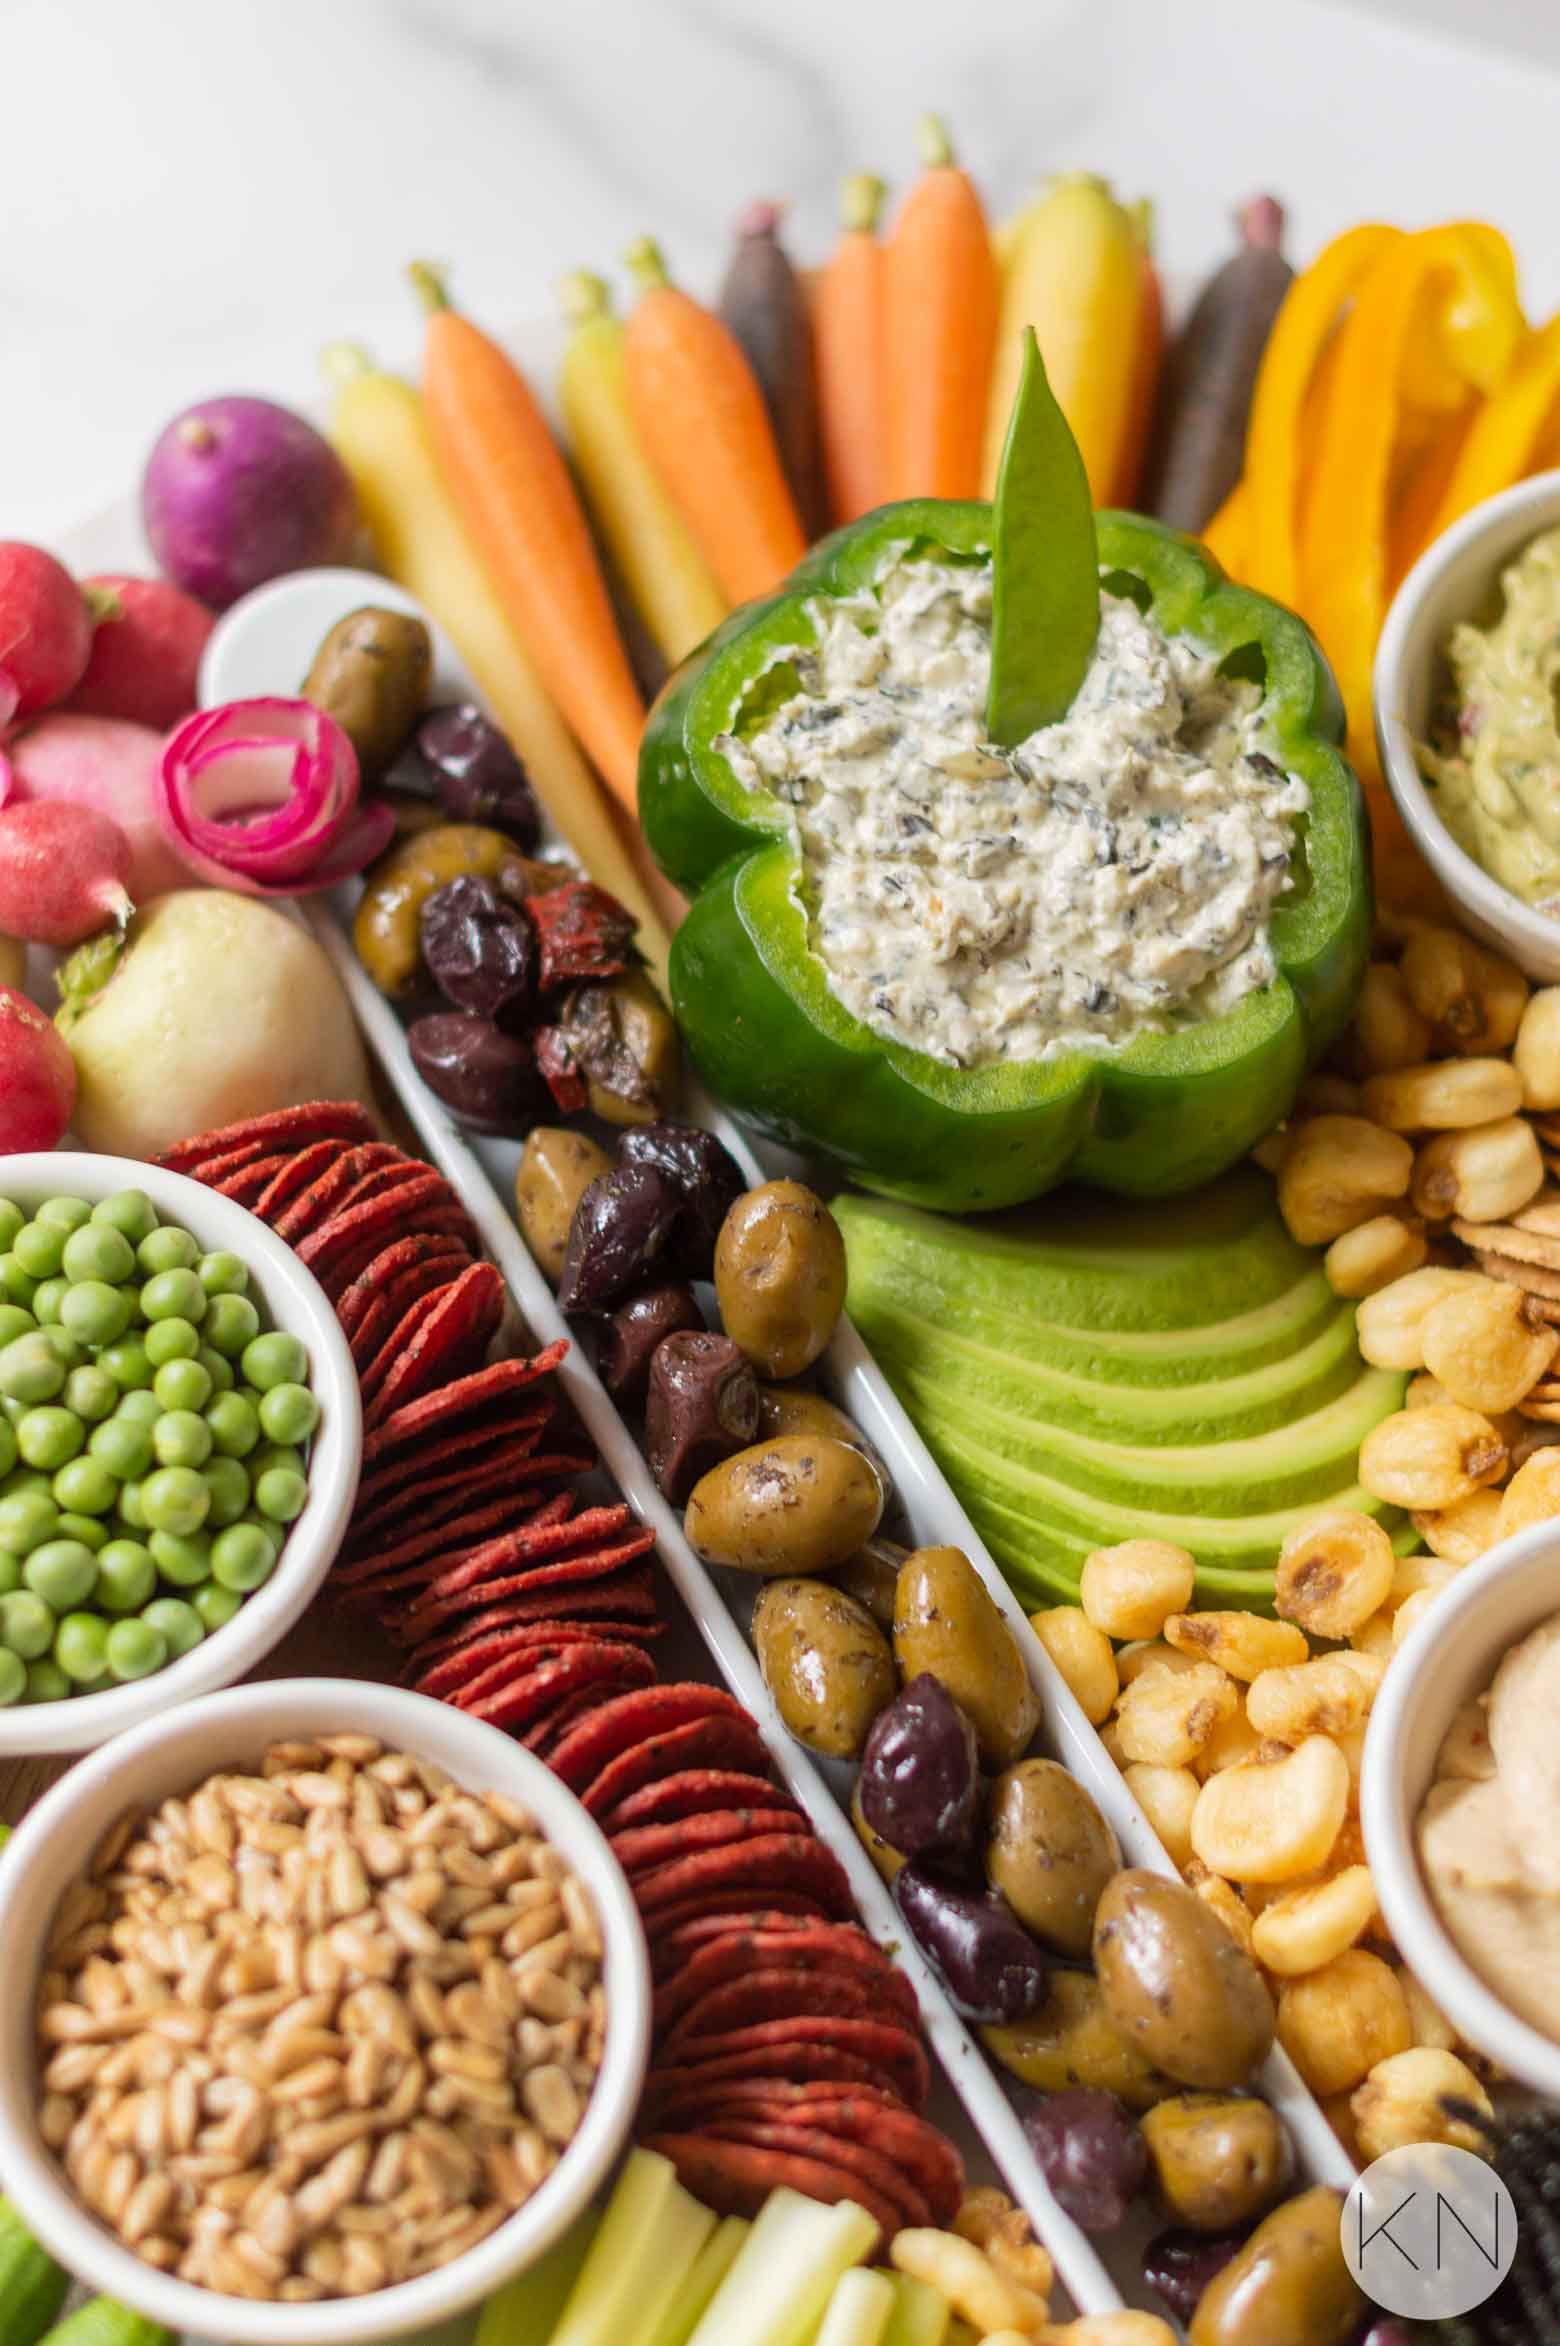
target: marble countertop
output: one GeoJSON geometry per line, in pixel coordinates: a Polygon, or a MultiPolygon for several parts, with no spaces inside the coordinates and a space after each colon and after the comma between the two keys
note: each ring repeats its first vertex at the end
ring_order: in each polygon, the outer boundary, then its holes
{"type": "Polygon", "coordinates": [[[633,235],[652,228],[690,283],[711,282],[734,214],[755,193],[788,197],[798,252],[826,248],[839,178],[867,165],[904,180],[918,111],[943,109],[999,213],[1051,168],[1087,165],[1154,199],[1160,254],[1173,282],[1186,283],[1225,249],[1231,205],[1262,185],[1286,198],[1300,255],[1352,218],[1490,217],[1515,236],[1535,311],[1560,301],[1560,255],[1553,243],[1553,129],[1560,92],[1560,10],[1518,0],[1027,0],[784,0],[318,0],[0,0],[7,119],[0,161],[0,531],[46,538],[130,485],[153,433],[180,404],[218,389],[310,398],[319,346],[347,334],[403,360],[416,345],[403,262],[421,253],[452,263],[461,300],[499,327],[546,314],[564,267],[611,265],[633,235]]]}

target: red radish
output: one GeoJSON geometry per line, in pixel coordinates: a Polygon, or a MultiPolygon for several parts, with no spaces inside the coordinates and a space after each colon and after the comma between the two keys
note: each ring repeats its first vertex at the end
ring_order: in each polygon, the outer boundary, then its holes
{"type": "MultiPolygon", "coordinates": [[[[60,711],[27,727],[6,746],[14,772],[13,796],[16,801],[62,801],[96,810],[114,821],[129,844],[131,860],[125,883],[137,906],[191,882],[191,871],[164,832],[156,808],[162,736],[146,727],[119,720],[60,711]]],[[[0,786],[0,806],[7,802],[0,786]]]]}
{"type": "Polygon", "coordinates": [[[69,1124],[76,1098],[76,1074],[71,1052],[47,1016],[19,990],[0,986],[0,1155],[55,1148],[69,1124]]]}
{"type": "Polygon", "coordinates": [[[108,817],[89,807],[41,801],[11,805],[0,817],[0,930],[30,942],[61,949],[73,946],[111,924],[125,925],[133,908],[124,883],[130,864],[130,848],[122,831],[108,817]]]}
{"type": "Polygon", "coordinates": [[[95,622],[86,670],[66,703],[66,709],[168,729],[197,705],[197,675],[201,653],[216,621],[208,610],[169,581],[100,573],[81,582],[95,622]]]}
{"type": "Polygon", "coordinates": [[[86,600],[68,570],[44,549],[22,542],[0,541],[0,700],[14,695],[13,714],[24,717],[46,709],[69,693],[85,671],[91,646],[91,616],[86,600]]]}

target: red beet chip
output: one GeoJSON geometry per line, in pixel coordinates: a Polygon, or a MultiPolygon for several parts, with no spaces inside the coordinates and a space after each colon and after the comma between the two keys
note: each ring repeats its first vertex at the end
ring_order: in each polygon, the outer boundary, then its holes
{"type": "Polygon", "coordinates": [[[555,1756],[554,1772],[577,1793],[588,1787],[613,1759],[650,1737],[691,1722],[722,1716],[750,1725],[742,1706],[726,1691],[692,1681],[659,1686],[647,1694],[627,1697],[619,1703],[603,1706],[555,1756]]]}
{"type": "Polygon", "coordinates": [[[629,1744],[609,1760],[582,1790],[583,1803],[592,1815],[603,1820],[624,1800],[655,1781],[692,1769],[734,1769],[762,1776],[769,1767],[768,1754],[756,1728],[745,1712],[736,1711],[695,1717],[629,1744]]]}
{"type": "MultiPolygon", "coordinates": [[[[428,1169],[410,1176],[394,1192],[332,1214],[325,1220],[312,1226],[296,1247],[299,1257],[322,1277],[329,1270],[340,1270],[347,1258],[362,1251],[366,1242],[383,1241],[407,1225],[426,1230],[454,1225],[466,1236],[476,1252],[476,1234],[441,1173],[428,1169]]],[[[312,1190],[297,1204],[300,1209],[313,1194],[312,1190]]],[[[370,1245],[370,1258],[377,1247],[370,1245]]]]}
{"type": "Polygon", "coordinates": [[[480,1260],[471,1264],[450,1286],[425,1297],[412,1307],[418,1320],[372,1398],[366,1395],[368,1423],[378,1424],[399,1406],[479,1365],[502,1321],[505,1297],[502,1279],[493,1264],[480,1260]]]}
{"type": "Polygon", "coordinates": [[[376,1135],[375,1119],[357,1102],[315,1102],[280,1109],[184,1140],[165,1152],[156,1162],[168,1169],[182,1171],[220,1153],[251,1143],[298,1149],[315,1140],[328,1139],[345,1143],[368,1140],[376,1135]]]}
{"type": "MultiPolygon", "coordinates": [[[[645,1554],[653,1536],[642,1526],[607,1549],[593,1545],[577,1556],[561,1552],[575,1528],[564,1524],[545,1541],[530,1524],[513,1534],[503,1534],[488,1544],[489,1552],[507,1551],[521,1569],[505,1571],[491,1579],[485,1565],[479,1579],[467,1578],[475,1558],[458,1559],[447,1579],[460,1582],[452,1589],[436,1583],[423,1585],[402,1617],[391,1626],[401,1642],[418,1642],[445,1629],[477,1603],[490,1604],[549,1588],[606,1580],[645,1554]]],[[[571,1477],[584,1470],[577,1459],[568,1461],[571,1477]]]]}
{"type": "Polygon", "coordinates": [[[520,1739],[526,1747],[547,1760],[564,1734],[585,1715],[613,1697],[611,1690],[592,1686],[576,1690],[560,1699],[525,1730],[520,1739]]]}
{"type": "Polygon", "coordinates": [[[439,1234],[411,1234],[391,1240],[381,1248],[360,1278],[353,1282],[343,1297],[338,1312],[343,1328],[350,1336],[362,1315],[403,1276],[413,1274],[430,1258],[437,1260],[464,1252],[459,1241],[439,1234]]]}
{"type": "Polygon", "coordinates": [[[415,1442],[392,1454],[360,1488],[359,1504],[354,1514],[351,1537],[354,1548],[382,1535],[386,1526],[398,1522],[409,1506],[420,1514],[425,1510],[447,1510],[452,1500],[457,1503],[469,1480],[473,1494],[518,1473],[547,1430],[553,1412],[544,1401],[504,1422],[459,1427],[431,1445],[415,1442]]]}
{"type": "Polygon", "coordinates": [[[687,1768],[654,1780],[633,1791],[600,1819],[608,1836],[639,1826],[662,1823],[714,1810],[759,1805],[784,1805],[801,1814],[797,1804],[760,1772],[711,1768],[687,1768]]]}
{"type": "Polygon", "coordinates": [[[636,1896],[645,1916],[673,1907],[683,1895],[719,1884],[759,1894],[774,1888],[799,1889],[818,1898],[843,1920],[854,1914],[848,1882],[838,1861],[822,1842],[808,1832],[773,1833],[725,1847],[699,1851],[657,1867],[636,1883],[636,1896]]]}
{"type": "Polygon", "coordinates": [[[815,2159],[854,2175],[858,2189],[846,2195],[858,2199],[861,2185],[873,2195],[873,2201],[888,2202],[897,2214],[892,2230],[926,2227],[932,2223],[932,2205],[915,2180],[879,2147],[834,2133],[820,2116],[804,2121],[774,2113],[766,2116],[726,2111],[704,2114],[700,2129],[711,2138],[815,2159]]]}
{"type": "MultiPolygon", "coordinates": [[[[546,1526],[528,1524],[487,1543],[455,1563],[430,1582],[416,1609],[419,1614],[439,1617],[463,1609],[480,1596],[500,1593],[487,1585],[579,1550],[564,1577],[596,1577],[647,1552],[655,1536],[618,1503],[585,1510],[571,1519],[546,1526]]],[[[517,1593],[513,1587],[504,1587],[503,1595],[517,1593]]]]}
{"type": "Polygon", "coordinates": [[[709,1987],[667,2032],[659,2050],[668,2061],[683,2058],[684,2047],[758,2023],[837,2017],[881,2021],[889,2009],[876,1984],[856,1972],[814,1973],[769,1966],[709,1987]]]}
{"type": "Polygon", "coordinates": [[[537,1027],[533,1035],[533,1049],[536,1066],[560,1115],[569,1116],[581,1113],[587,1104],[588,1088],[567,1034],[558,1025],[537,1027]]]}
{"type": "Polygon", "coordinates": [[[418,1659],[428,1666],[460,1651],[497,1631],[545,1621],[574,1619],[610,1624],[613,1635],[651,1643],[665,1631],[650,1576],[631,1572],[598,1584],[571,1583],[522,1593],[463,1617],[451,1630],[418,1645],[418,1659]]]}
{"type": "Polygon", "coordinates": [[[205,1186],[216,1188],[225,1180],[255,1166],[274,1153],[260,1140],[218,1150],[190,1167],[168,1168],[185,1172],[185,1177],[198,1180],[205,1186]]]}
{"type": "Polygon", "coordinates": [[[218,1178],[203,1174],[201,1181],[215,1192],[258,1213],[258,1202],[272,1178],[277,1161],[274,1156],[263,1156],[246,1166],[218,1178]]]}
{"type": "Polygon", "coordinates": [[[539,944],[539,987],[543,992],[580,978],[615,976],[625,968],[635,929],[634,919],[616,899],[590,881],[579,880],[524,899],[524,908],[535,928],[539,944]]]}
{"type": "Polygon", "coordinates": [[[418,1435],[482,1410],[546,1376],[560,1363],[568,1348],[567,1340],[561,1339],[531,1358],[496,1362],[399,1409],[364,1440],[365,1468],[418,1435]]]}
{"type": "Polygon", "coordinates": [[[704,2068],[759,2051],[786,2051],[802,2045],[828,2045],[873,2065],[894,2085],[901,2097],[917,2114],[923,2109],[930,2085],[929,2063],[918,2033],[893,2020],[828,2014],[755,2021],[735,2029],[684,2039],[677,2048],[677,2064],[690,2069],[704,2068]]]}
{"type": "Polygon", "coordinates": [[[418,1329],[437,1308],[460,1273],[456,1273],[414,1299],[396,1319],[369,1360],[359,1367],[360,1396],[365,1410],[365,1423],[371,1425],[375,1421],[369,1406],[383,1386],[391,1370],[404,1355],[418,1329]]]}
{"type": "Polygon", "coordinates": [[[610,1645],[615,1641],[599,1627],[564,1619],[499,1631],[480,1642],[480,1648],[466,1649],[411,1679],[418,1692],[472,1706],[531,1672],[542,1659],[571,1652],[578,1645],[610,1645]]]}
{"type": "MultiPolygon", "coordinates": [[[[437,1622],[453,1617],[487,1591],[488,1576],[504,1567],[547,1556],[576,1536],[576,1525],[569,1520],[575,1497],[572,1486],[577,1476],[596,1462],[587,1454],[566,1453],[544,1458],[533,1452],[524,1460],[525,1488],[515,1491],[517,1519],[508,1530],[483,1537],[470,1547],[401,1567],[381,1565],[372,1558],[356,1560],[339,1575],[349,1586],[371,1579],[376,1595],[392,1589],[413,1592],[390,1620],[394,1634],[404,1642],[418,1642],[430,1622],[420,1616],[432,1588],[453,1580],[459,1592],[453,1601],[444,1595],[430,1617],[437,1622]],[[540,1505],[544,1489],[561,1480],[570,1486],[540,1505]],[[471,1597],[466,1596],[468,1568],[481,1585],[471,1597]]],[[[521,1585],[534,1585],[529,1574],[521,1576],[521,1585]]]]}
{"type": "Polygon", "coordinates": [[[756,2217],[772,2190],[787,2188],[828,2205],[849,2199],[863,2207],[880,2227],[880,2247],[901,2227],[896,2203],[883,2198],[845,2168],[822,2159],[722,2139],[706,2134],[654,2134],[643,2137],[644,2146],[671,2160],[684,2187],[705,2205],[720,2213],[756,2217]]]}
{"type": "Polygon", "coordinates": [[[906,2106],[896,2080],[888,2071],[837,2044],[818,2040],[747,2046],[737,2053],[705,2060],[698,2065],[657,2065],[649,2074],[641,2101],[641,2126],[658,2126],[662,2108],[702,2106],[689,2098],[734,2085],[768,2081],[850,2084],[880,2093],[902,2109],[906,2106]]]}
{"type": "Polygon", "coordinates": [[[810,1927],[757,1929],[737,1928],[693,1946],[656,1993],[654,2015],[657,2033],[669,2030],[710,1990],[777,1966],[791,1972],[851,1977],[869,1984],[876,2010],[886,2007],[914,2026],[919,2018],[913,1990],[889,1958],[858,1925],[820,1924],[810,1927]]]}
{"type": "Polygon", "coordinates": [[[260,1217],[273,1227],[282,1210],[306,1189],[343,1154],[342,1143],[332,1140],[321,1140],[267,1160],[275,1169],[255,1208],[260,1217]]]}
{"type": "Polygon", "coordinates": [[[633,1827],[613,1838],[614,1853],[632,1880],[640,1879],[672,1860],[699,1852],[807,1829],[791,1809],[767,1803],[756,1808],[717,1809],[662,1823],[633,1827]]]}
{"type": "Polygon", "coordinates": [[[543,1661],[523,1679],[474,1704],[460,1703],[474,1716],[501,1727],[530,1723],[557,1694],[571,1692],[586,1682],[635,1689],[654,1684],[654,1664],[638,1645],[604,1643],[580,1643],[556,1658],[543,1661]]]}

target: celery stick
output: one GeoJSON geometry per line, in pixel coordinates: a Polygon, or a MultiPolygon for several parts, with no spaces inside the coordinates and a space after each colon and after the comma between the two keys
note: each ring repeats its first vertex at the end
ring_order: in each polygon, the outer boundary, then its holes
{"type": "MultiPolygon", "coordinates": [[[[736,2258],[752,2227],[744,2218],[733,2216],[725,2218],[706,2242],[649,2346],[685,2346],[736,2258]]],[[[480,2338],[477,2346],[486,2346],[480,2338]]]]}
{"type": "Polygon", "coordinates": [[[827,2208],[786,2188],[771,2193],[731,2268],[693,2334],[689,2346],[808,2346],[841,2274],[864,2260],[878,2235],[875,2221],[851,2201],[827,2208]]]}
{"type": "Polygon", "coordinates": [[[474,2346],[545,2346],[576,2282],[602,2217],[602,2210],[594,2204],[585,2209],[570,2228],[531,2267],[503,2287],[483,2308],[474,2346]]]}
{"type": "Polygon", "coordinates": [[[845,2272],[835,2287],[813,2346],[879,2346],[896,2304],[896,2293],[891,2279],[885,2273],[858,2268],[845,2272]]]}
{"type": "Polygon", "coordinates": [[[550,2341],[550,2346],[634,2346],[650,2336],[663,2318],[715,2224],[715,2217],[681,2188],[670,2161],[637,2147],[630,2155],[550,2341]]]}
{"type": "Polygon", "coordinates": [[[935,2289],[904,2274],[895,2273],[891,2276],[896,2302],[883,2335],[881,2346],[944,2346],[950,2323],[950,2306],[935,2289]]]}

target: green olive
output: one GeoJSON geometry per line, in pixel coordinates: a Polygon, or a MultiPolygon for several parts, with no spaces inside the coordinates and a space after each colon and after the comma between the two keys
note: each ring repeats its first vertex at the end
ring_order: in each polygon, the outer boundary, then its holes
{"type": "Polygon", "coordinates": [[[1142,1868],[1117,1873],[1098,1901],[1093,1937],[1095,1966],[1113,2024],[1150,2061],[1187,2086],[1224,2090],[1246,2084],[1269,2050],[1275,2033],[1273,2005],[1259,1970],[1208,1905],[1188,1885],[1142,1868]]]}
{"type": "Polygon", "coordinates": [[[983,2027],[979,2033],[989,2052],[1010,2074],[1044,2094],[1080,2089],[1110,2091],[1136,2112],[1177,2091],[1176,2082],[1156,2069],[1114,2029],[1107,2014],[1099,1981],[1089,1972],[1054,1969],[1049,1975],[1045,2001],[1037,2012],[1012,2025],[983,2027]]]}
{"type": "Polygon", "coordinates": [[[572,1219],[581,1196],[592,1181],[612,1171],[611,1160],[605,1150],[587,1136],[566,1129],[537,1126],[528,1135],[516,1174],[515,1190],[518,1221],[529,1250],[555,1287],[560,1279],[572,1219]]]}
{"type": "Polygon", "coordinates": [[[687,1503],[685,1529],[693,1547],[706,1560],[768,1577],[819,1573],[841,1563],[875,1531],[885,1499],[878,1473],[858,1451],[824,1437],[789,1436],[747,1447],[711,1470],[696,1485],[687,1503]]]}
{"type": "Polygon", "coordinates": [[[843,1237],[833,1215],[813,1192],[794,1180],[777,1180],[756,1187],[733,1203],[717,1240],[714,1276],[723,1327],[767,1380],[796,1378],[819,1357],[832,1336],[845,1302],[846,1264],[843,1237]]]}
{"type": "Polygon", "coordinates": [[[647,977],[633,968],[609,979],[594,980],[575,988],[565,1000],[557,1019],[585,1076],[588,1108],[602,1121],[619,1126],[642,1124],[662,1118],[675,1098],[681,1066],[681,1047],[676,1023],[647,977]]]}
{"type": "Polygon", "coordinates": [[[892,1634],[898,1574],[909,1551],[899,1544],[880,1535],[864,1543],[834,1574],[834,1585],[857,1600],[885,1632],[892,1634]]]}
{"type": "Polygon", "coordinates": [[[420,914],[427,896],[462,875],[487,878],[512,898],[545,891],[570,877],[566,867],[541,863],[523,857],[505,834],[479,825],[443,823],[396,841],[371,868],[354,918],[353,935],[357,952],[374,983],[389,997],[400,1000],[417,992],[420,976],[420,914]]]}
{"type": "Polygon", "coordinates": [[[1095,1909],[1103,1890],[1122,1862],[1116,1837],[1087,1790],[1060,1764],[1047,1758],[1023,1759],[997,1779],[992,1788],[986,1866],[990,1881],[1033,1935],[1062,1954],[1083,1958],[1089,1953],[1095,1909]]]}
{"type": "Polygon", "coordinates": [[[21,990],[25,984],[27,957],[27,945],[7,935],[0,933],[0,986],[21,990]]]}
{"type": "Polygon", "coordinates": [[[1189,2328],[1190,2346],[1301,2346],[1348,2346],[1368,2312],[1367,2302],[1349,2271],[1341,2247],[1340,2194],[1319,2185],[1292,2198],[1269,2214],[1204,2291],[1189,2328]]]}
{"type": "Polygon", "coordinates": [[[1160,2193],[1174,2221],[1202,2231],[1220,2231],[1248,2225],[1269,2209],[1288,2183],[1292,2166],[1291,2144],[1281,2119],[1265,2101],[1252,2097],[1194,2093],[1168,2097],[1144,2117],[1142,2128],[1160,2193]]]}
{"type": "Polygon", "coordinates": [[[992,1769],[1005,1769],[1024,1752],[1038,1725],[1039,1705],[1015,1639],[976,1571],[959,1549],[944,1546],[916,1549],[905,1560],[898,1575],[893,1635],[895,1657],[905,1683],[925,1671],[936,1677],[974,1725],[983,1761],[992,1769]]]}
{"type": "Polygon", "coordinates": [[[764,1678],[788,1730],[810,1748],[834,1759],[858,1756],[874,1720],[897,1692],[898,1680],[888,1642],[864,1608],[830,1584],[811,1578],[787,1578],[770,1581],[762,1590],[753,1614],[754,1643],[764,1678]]]}
{"type": "Polygon", "coordinates": [[[759,1433],[765,1437],[791,1434],[822,1433],[862,1451],[877,1469],[887,1489],[891,1484],[886,1465],[880,1454],[845,1411],[817,1391],[803,1385],[769,1384],[760,1386],[759,1433]]]}
{"type": "Polygon", "coordinates": [[[418,618],[382,607],[366,606],[344,616],[322,640],[302,689],[302,697],[334,719],[352,742],[364,786],[378,784],[406,744],[424,708],[432,678],[432,644],[427,626],[418,618]]]}
{"type": "Polygon", "coordinates": [[[855,1830],[884,1881],[891,1884],[907,1860],[872,1828],[863,1815],[860,1804],[860,1780],[859,1774],[851,1796],[850,1813],[855,1830]]]}

